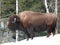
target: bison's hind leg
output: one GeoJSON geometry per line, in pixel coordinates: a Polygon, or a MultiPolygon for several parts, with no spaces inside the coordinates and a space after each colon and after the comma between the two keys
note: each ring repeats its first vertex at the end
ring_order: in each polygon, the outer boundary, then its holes
{"type": "Polygon", "coordinates": [[[51,35],[51,31],[49,29],[47,32],[47,37],[49,37],[51,35]]]}
{"type": "Polygon", "coordinates": [[[54,36],[56,32],[55,27],[56,29],[56,25],[55,24],[52,28],[52,32],[53,36],[54,36]]]}
{"type": "Polygon", "coordinates": [[[51,27],[52,32],[53,36],[56,34],[56,23],[54,22],[51,27]]]}
{"type": "Polygon", "coordinates": [[[48,28],[47,34],[48,33],[47,37],[49,37],[51,34],[52,32],[53,36],[54,36],[56,32],[55,27],[56,29],[56,23],[54,23],[49,27],[48,28]]]}
{"type": "Polygon", "coordinates": [[[55,33],[55,28],[51,28],[51,29],[47,31],[47,36],[48,38],[51,34],[52,33],[54,37],[55,33]]]}
{"type": "Polygon", "coordinates": [[[47,36],[48,38],[51,34],[51,25],[48,25],[47,28],[47,36]]]}

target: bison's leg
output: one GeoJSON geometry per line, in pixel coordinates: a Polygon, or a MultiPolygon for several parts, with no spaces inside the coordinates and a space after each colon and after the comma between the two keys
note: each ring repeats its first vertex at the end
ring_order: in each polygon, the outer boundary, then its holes
{"type": "Polygon", "coordinates": [[[29,40],[30,36],[30,35],[27,30],[24,30],[24,32],[27,36],[27,42],[29,40]]]}
{"type": "Polygon", "coordinates": [[[16,32],[14,31],[15,32],[11,32],[13,33],[12,36],[13,39],[16,39],[16,32]]]}
{"type": "Polygon", "coordinates": [[[56,29],[56,24],[52,25],[52,29],[51,27],[53,35],[54,36],[56,32],[55,27],[56,29]]]}
{"type": "Polygon", "coordinates": [[[48,26],[47,31],[47,36],[48,38],[51,34],[51,26],[48,26]]]}
{"type": "Polygon", "coordinates": [[[29,33],[25,33],[27,36],[27,42],[29,40],[30,36],[30,34],[29,33]]]}
{"type": "Polygon", "coordinates": [[[31,27],[27,29],[29,34],[30,34],[31,39],[33,39],[34,35],[35,37],[35,31],[34,33],[33,27],[31,27]]]}
{"type": "Polygon", "coordinates": [[[55,34],[55,30],[56,24],[54,23],[50,24],[52,25],[48,25],[48,29],[47,33],[48,33],[47,37],[49,37],[51,34],[52,32],[54,36],[55,34]]]}
{"type": "Polygon", "coordinates": [[[56,25],[52,25],[49,27],[48,28],[47,34],[48,33],[47,37],[49,37],[51,34],[52,33],[54,37],[55,33],[55,29],[56,25]]]}
{"type": "Polygon", "coordinates": [[[54,37],[55,34],[55,30],[52,32],[54,37]]]}
{"type": "Polygon", "coordinates": [[[53,28],[52,31],[53,37],[55,34],[55,28],[53,28]]]}
{"type": "Polygon", "coordinates": [[[47,31],[47,37],[49,37],[51,35],[51,31],[47,31]]]}

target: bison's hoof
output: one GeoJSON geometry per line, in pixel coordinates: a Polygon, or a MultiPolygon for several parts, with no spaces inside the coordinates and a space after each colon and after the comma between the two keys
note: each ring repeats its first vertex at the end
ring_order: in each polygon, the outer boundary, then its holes
{"type": "Polygon", "coordinates": [[[33,40],[33,37],[30,39],[33,40]]]}
{"type": "Polygon", "coordinates": [[[27,38],[27,42],[29,39],[30,38],[27,38]]]}

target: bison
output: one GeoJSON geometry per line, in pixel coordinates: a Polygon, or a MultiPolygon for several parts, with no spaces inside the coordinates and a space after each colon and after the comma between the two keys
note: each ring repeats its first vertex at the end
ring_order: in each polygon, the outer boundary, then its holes
{"type": "Polygon", "coordinates": [[[26,33],[24,34],[26,34],[28,38],[26,39],[32,38],[32,40],[34,36],[35,38],[35,34],[36,32],[47,31],[47,36],[48,38],[51,34],[51,32],[54,36],[55,34],[55,30],[57,22],[57,16],[53,13],[43,13],[30,11],[23,11],[25,12],[21,12],[17,15],[13,15],[9,17],[8,24],[7,24],[9,29],[11,29],[14,33],[16,29],[17,30],[22,30],[22,31],[26,33]]]}

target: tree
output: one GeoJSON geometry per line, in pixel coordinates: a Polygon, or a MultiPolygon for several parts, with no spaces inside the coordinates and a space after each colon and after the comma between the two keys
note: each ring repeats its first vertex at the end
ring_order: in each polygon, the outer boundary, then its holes
{"type": "Polygon", "coordinates": [[[19,0],[19,12],[26,10],[30,10],[40,12],[45,12],[45,6],[43,0],[19,0]]]}
{"type": "Polygon", "coordinates": [[[0,16],[5,17],[8,15],[9,17],[9,13],[10,14],[14,13],[16,9],[15,8],[15,0],[2,0],[1,3],[1,15],[0,16]]]}
{"type": "MultiPolygon", "coordinates": [[[[58,18],[57,13],[57,0],[55,0],[55,13],[58,18]]],[[[58,20],[57,22],[57,26],[56,33],[58,33],[58,20]]]]}
{"type": "Polygon", "coordinates": [[[46,12],[47,13],[49,13],[48,5],[47,4],[47,0],[43,1],[45,2],[46,12]]]}

